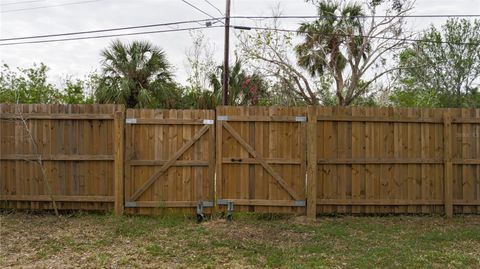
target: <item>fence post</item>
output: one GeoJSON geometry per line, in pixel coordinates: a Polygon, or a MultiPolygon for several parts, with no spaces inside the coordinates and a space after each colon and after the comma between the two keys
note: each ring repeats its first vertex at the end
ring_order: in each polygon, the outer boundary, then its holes
{"type": "Polygon", "coordinates": [[[307,217],[312,218],[316,218],[317,196],[317,132],[317,106],[310,106],[308,109],[307,141],[307,217]]]}
{"type": "Polygon", "coordinates": [[[444,201],[445,213],[448,218],[453,217],[453,177],[452,154],[452,150],[451,137],[452,139],[451,117],[450,110],[446,110],[443,115],[444,134],[444,201]]]}
{"type": "Polygon", "coordinates": [[[120,111],[116,111],[114,117],[114,148],[115,152],[114,159],[114,212],[116,216],[122,215],[124,211],[124,141],[124,122],[125,124],[124,107],[120,111]]]}
{"type": "Polygon", "coordinates": [[[215,129],[216,127],[215,136],[215,152],[216,150],[215,157],[216,166],[215,173],[215,189],[214,206],[214,210],[218,209],[218,200],[223,199],[222,182],[222,146],[223,140],[222,136],[223,132],[223,121],[218,120],[218,116],[223,116],[223,109],[217,106],[215,110],[215,129]]]}

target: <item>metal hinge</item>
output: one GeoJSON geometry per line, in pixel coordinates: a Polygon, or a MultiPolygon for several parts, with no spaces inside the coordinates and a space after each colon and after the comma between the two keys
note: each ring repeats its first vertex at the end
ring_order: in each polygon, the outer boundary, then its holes
{"type": "Polygon", "coordinates": [[[296,116],[295,119],[296,122],[306,122],[306,117],[304,116],[296,116]]]}
{"type": "Polygon", "coordinates": [[[225,199],[218,199],[217,202],[218,205],[228,205],[228,203],[229,201],[225,199]]]}
{"type": "Polygon", "coordinates": [[[228,116],[217,116],[217,120],[220,121],[228,121],[228,116]]]}
{"type": "Polygon", "coordinates": [[[306,205],[306,201],[304,200],[298,200],[294,201],[294,206],[299,207],[307,206],[306,205]]]}
{"type": "Polygon", "coordinates": [[[213,202],[211,201],[203,201],[202,203],[203,207],[213,207],[213,202]]]}
{"type": "Polygon", "coordinates": [[[135,118],[126,118],[125,122],[127,123],[125,124],[135,124],[137,123],[137,119],[135,118]]]}
{"type": "Polygon", "coordinates": [[[127,201],[129,202],[125,202],[125,207],[137,207],[137,203],[132,201],[127,201]]]}

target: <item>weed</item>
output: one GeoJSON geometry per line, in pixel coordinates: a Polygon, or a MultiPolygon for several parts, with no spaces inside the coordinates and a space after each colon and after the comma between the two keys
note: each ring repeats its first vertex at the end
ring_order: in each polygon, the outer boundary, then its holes
{"type": "Polygon", "coordinates": [[[60,219],[50,214],[30,215],[10,212],[0,215],[1,228],[0,267],[46,267],[45,262],[52,267],[157,267],[210,268],[227,267],[292,268],[435,268],[443,267],[480,268],[480,216],[465,216],[448,220],[435,216],[410,216],[358,217],[340,216],[333,218],[323,217],[314,222],[286,215],[238,213],[231,224],[222,219],[214,218],[200,224],[182,214],[151,217],[145,216],[132,216],[116,217],[110,214],[93,214],[79,213],[60,219]]]}

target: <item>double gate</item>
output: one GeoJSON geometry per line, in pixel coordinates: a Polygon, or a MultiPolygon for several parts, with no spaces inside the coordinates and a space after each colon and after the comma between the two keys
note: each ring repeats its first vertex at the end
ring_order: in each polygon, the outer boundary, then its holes
{"type": "Polygon", "coordinates": [[[304,108],[265,108],[224,107],[217,109],[216,116],[214,110],[127,110],[125,125],[125,207],[127,212],[149,214],[159,210],[174,208],[204,208],[206,212],[216,202],[221,207],[229,204],[234,206],[236,211],[277,212],[304,212],[305,202],[306,146],[306,112],[304,108]]]}

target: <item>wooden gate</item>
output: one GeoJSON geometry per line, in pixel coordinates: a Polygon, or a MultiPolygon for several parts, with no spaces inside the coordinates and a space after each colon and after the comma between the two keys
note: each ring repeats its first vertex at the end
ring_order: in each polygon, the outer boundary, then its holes
{"type": "Polygon", "coordinates": [[[125,206],[127,211],[138,213],[152,213],[156,210],[166,208],[193,208],[200,204],[204,207],[211,207],[213,204],[215,156],[214,110],[166,110],[128,109],[126,117],[125,178],[125,206]]]}
{"type": "Polygon", "coordinates": [[[217,112],[217,184],[218,204],[223,205],[233,201],[235,211],[276,212],[304,212],[305,200],[306,146],[306,108],[250,107],[218,107],[217,112]]]}

